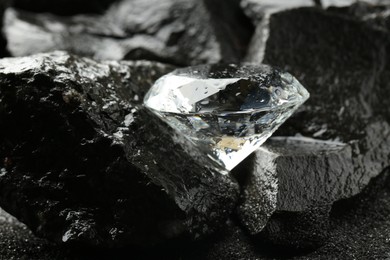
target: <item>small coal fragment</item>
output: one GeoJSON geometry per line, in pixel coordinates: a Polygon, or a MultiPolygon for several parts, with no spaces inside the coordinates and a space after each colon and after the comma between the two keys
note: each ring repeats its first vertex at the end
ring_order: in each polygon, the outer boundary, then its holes
{"type": "Polygon", "coordinates": [[[179,1],[171,0],[166,1],[148,0],[123,0],[114,4],[102,15],[81,15],[66,17],[62,17],[51,14],[39,14],[13,9],[8,10],[5,16],[5,35],[9,42],[9,51],[14,56],[23,56],[41,52],[57,50],[66,50],[79,55],[101,59],[119,60],[123,59],[132,60],[146,59],[180,65],[221,62],[238,62],[244,55],[253,31],[253,26],[240,9],[236,0],[206,0],[202,1],[192,0],[179,1]]]}
{"type": "Polygon", "coordinates": [[[213,231],[222,225],[233,209],[238,196],[237,185],[227,176],[208,171],[206,167],[198,165],[184,153],[183,149],[172,141],[172,137],[138,105],[152,80],[172,70],[171,66],[148,62],[97,62],[59,52],[26,57],[0,60],[0,121],[2,126],[0,130],[0,205],[24,223],[37,235],[58,243],[113,247],[129,245],[149,245],[163,242],[179,236],[198,237],[213,231]]]}
{"type": "MultiPolygon", "coordinates": [[[[314,208],[325,206],[336,200],[354,195],[354,188],[359,187],[358,183],[359,179],[352,179],[353,171],[350,147],[342,143],[321,141],[307,138],[272,138],[264,145],[250,158],[246,162],[250,176],[242,177],[241,185],[243,190],[242,197],[243,201],[238,208],[238,214],[245,228],[253,235],[260,233],[267,224],[271,216],[277,211],[286,212],[303,212],[310,211],[314,208]]],[[[242,174],[242,169],[237,169],[236,175],[242,174]]]]}
{"type": "MultiPolygon", "coordinates": [[[[359,194],[367,184],[390,164],[390,117],[389,110],[390,100],[385,93],[389,92],[390,69],[388,55],[390,48],[388,32],[359,19],[329,11],[313,8],[301,8],[293,10],[275,13],[270,16],[269,33],[264,50],[264,62],[281,67],[290,72],[307,88],[311,96],[298,113],[287,121],[274,135],[283,136],[275,138],[269,142],[252,157],[252,174],[242,180],[243,186],[243,199],[238,209],[238,214],[244,226],[253,234],[259,233],[265,227],[262,236],[268,236],[271,242],[281,246],[292,246],[299,250],[324,243],[328,230],[321,225],[317,226],[316,237],[296,235],[302,239],[291,244],[292,235],[283,237],[284,229],[274,229],[272,222],[283,222],[277,226],[290,227],[290,231],[294,230],[289,224],[298,214],[315,215],[317,207],[331,205],[336,201],[359,194]],[[267,226],[267,221],[271,216],[271,220],[267,226]]],[[[298,232],[309,234],[304,229],[298,232]]]]}

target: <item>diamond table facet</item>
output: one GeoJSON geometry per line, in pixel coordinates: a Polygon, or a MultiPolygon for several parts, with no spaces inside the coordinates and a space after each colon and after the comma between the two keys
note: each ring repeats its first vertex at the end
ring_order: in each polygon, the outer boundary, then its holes
{"type": "Polygon", "coordinates": [[[151,88],[144,99],[144,105],[157,115],[188,140],[198,152],[213,160],[228,171],[232,169],[254,151],[304,102],[308,99],[309,93],[291,74],[266,65],[203,65],[176,70],[160,78],[151,88]]]}

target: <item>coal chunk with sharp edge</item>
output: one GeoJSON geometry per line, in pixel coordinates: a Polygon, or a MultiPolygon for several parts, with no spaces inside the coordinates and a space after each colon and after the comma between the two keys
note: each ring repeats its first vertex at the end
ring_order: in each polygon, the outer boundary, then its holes
{"type": "Polygon", "coordinates": [[[154,121],[139,105],[152,80],[173,69],[172,66],[143,61],[129,62],[98,62],[60,52],[55,52],[28,57],[4,59],[0,61],[0,137],[1,170],[0,175],[0,205],[24,223],[37,235],[58,243],[112,247],[119,247],[127,245],[153,245],[178,237],[197,238],[213,232],[222,225],[233,209],[237,196],[237,184],[228,176],[208,171],[207,167],[196,164],[179,146],[172,142],[171,135],[159,126],[159,120],[154,121]]]}

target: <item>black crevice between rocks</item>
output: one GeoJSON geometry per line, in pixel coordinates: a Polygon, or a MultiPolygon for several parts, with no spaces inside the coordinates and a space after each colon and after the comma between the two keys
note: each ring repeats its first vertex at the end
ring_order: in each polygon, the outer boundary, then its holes
{"type": "Polygon", "coordinates": [[[40,13],[48,12],[64,16],[86,13],[102,13],[112,4],[117,0],[59,0],[55,1],[45,0],[12,0],[12,5],[17,8],[24,10],[29,11],[40,13]]]}
{"type": "Polygon", "coordinates": [[[240,8],[240,1],[236,0],[204,0],[206,6],[212,14],[212,19],[216,29],[215,33],[219,41],[228,41],[232,43],[232,49],[229,50],[226,45],[220,46],[225,49],[221,52],[225,53],[226,57],[233,57],[223,61],[227,63],[232,62],[233,63],[243,59],[246,54],[248,46],[255,29],[251,21],[240,8]],[[241,29],[245,27],[245,31],[241,29]],[[238,56],[238,59],[234,58],[238,56]],[[230,23],[226,21],[231,21],[230,23]]]}
{"type": "MultiPolygon", "coordinates": [[[[9,56],[9,53],[6,47],[7,44],[2,30],[0,30],[0,58],[9,56]]],[[[3,17],[5,9],[8,7],[8,1],[4,0],[5,1],[0,1],[0,28],[3,28],[3,17]]]]}

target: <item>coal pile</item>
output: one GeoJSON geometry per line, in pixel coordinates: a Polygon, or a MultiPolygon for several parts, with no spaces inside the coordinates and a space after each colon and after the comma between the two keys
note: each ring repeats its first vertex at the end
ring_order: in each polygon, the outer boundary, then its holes
{"type": "Polygon", "coordinates": [[[1,2],[0,71],[0,259],[322,259],[385,259],[389,258],[390,206],[390,60],[390,5],[384,1],[348,1],[174,0],[165,1],[141,0],[46,1],[13,0],[1,2]],[[145,95],[158,78],[178,68],[200,64],[245,62],[268,64],[294,75],[310,93],[310,98],[258,149],[226,175],[197,158],[177,140],[178,134],[142,105],[145,95]]]}

